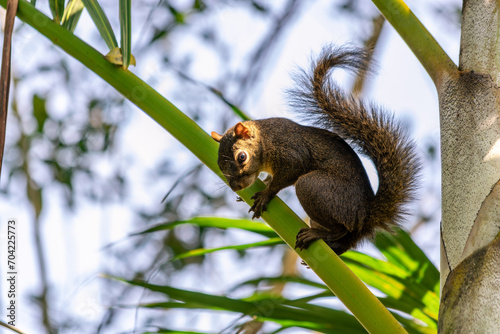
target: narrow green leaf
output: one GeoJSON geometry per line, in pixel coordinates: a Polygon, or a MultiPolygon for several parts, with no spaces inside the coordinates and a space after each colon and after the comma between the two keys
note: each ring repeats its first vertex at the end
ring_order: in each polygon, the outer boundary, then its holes
{"type": "Polygon", "coordinates": [[[437,329],[432,327],[426,327],[416,323],[416,322],[401,316],[395,312],[391,312],[392,315],[402,324],[409,334],[437,334],[437,329]]]}
{"type": "MultiPolygon", "coordinates": [[[[285,300],[283,301],[283,305],[287,305],[304,309],[308,310],[313,313],[317,313],[322,314],[326,316],[335,316],[336,312],[338,312],[338,310],[310,303],[306,301],[307,297],[303,299],[289,300],[285,300]]],[[[333,298],[333,294],[332,296],[331,292],[329,298],[333,298]]]]}
{"type": "Polygon", "coordinates": [[[79,20],[84,7],[82,0],[70,0],[67,6],[64,11],[62,19],[62,26],[73,33],[76,28],[77,24],[79,20]]]}
{"type": "Polygon", "coordinates": [[[281,244],[284,244],[284,242],[281,238],[277,237],[266,240],[258,242],[246,244],[238,245],[233,245],[216,248],[206,249],[202,248],[189,251],[178,255],[173,258],[172,257],[172,261],[185,258],[196,256],[200,256],[206,254],[211,253],[222,250],[245,250],[251,248],[270,246],[281,244]]]}
{"type": "Polygon", "coordinates": [[[131,48],[131,0],[120,0],[119,5],[120,18],[121,36],[121,48],[123,59],[122,69],[126,70],[130,64],[131,48]]]}
{"type": "Polygon", "coordinates": [[[422,284],[430,290],[434,291],[434,293],[439,294],[439,283],[440,277],[437,269],[417,245],[413,241],[409,235],[403,229],[397,229],[395,234],[383,233],[378,233],[374,242],[377,247],[388,260],[391,263],[399,266],[410,272],[412,277],[418,282],[422,284]]]}
{"type": "Polygon", "coordinates": [[[325,290],[325,291],[315,294],[299,298],[286,302],[287,305],[293,306],[306,307],[303,305],[311,305],[307,303],[309,303],[314,300],[322,298],[330,298],[335,297],[333,293],[329,290],[325,290]]]}
{"type": "MultiPolygon", "coordinates": [[[[321,314],[313,314],[310,312],[280,305],[279,300],[272,300],[272,308],[261,308],[259,304],[265,305],[268,302],[263,303],[246,301],[227,297],[180,289],[169,286],[164,286],[156,285],[137,280],[132,281],[114,277],[110,277],[130,284],[143,287],[149,290],[162,293],[172,299],[187,303],[197,303],[201,308],[201,304],[208,308],[224,309],[229,311],[238,312],[249,315],[254,315],[266,317],[272,317],[286,319],[295,319],[301,321],[315,321],[320,322],[329,321],[329,318],[321,314]]],[[[345,313],[338,311],[341,318],[346,319],[350,318],[345,313]]],[[[162,303],[154,303],[148,305],[156,307],[162,307],[162,303]]],[[[171,307],[173,303],[169,303],[168,306],[171,307]]]]}
{"type": "Polygon", "coordinates": [[[404,252],[404,248],[397,241],[392,234],[382,232],[377,234],[374,240],[375,245],[387,259],[389,262],[399,266],[405,270],[412,271],[416,267],[416,263],[409,255],[404,252]]]}
{"type": "MultiPolygon", "coordinates": [[[[303,308],[315,313],[329,314],[332,309],[317,305],[311,304],[308,302],[317,298],[334,297],[330,291],[326,291],[315,295],[309,296],[294,300],[285,300],[282,304],[296,307],[303,308]]],[[[428,323],[429,321],[429,326],[423,326],[419,321],[418,323],[412,319],[405,318],[398,315],[393,312],[391,312],[404,326],[407,331],[412,334],[435,333],[437,332],[437,322],[427,317],[428,323]]],[[[420,310],[421,317],[425,317],[420,310]]],[[[411,310],[415,312],[419,312],[419,310],[411,310]]],[[[387,307],[391,307],[385,304],[383,304],[387,307]]],[[[394,309],[399,310],[398,307],[394,309]]],[[[381,300],[383,302],[387,300],[381,300]]]]}
{"type": "MultiPolygon", "coordinates": [[[[410,332],[421,333],[436,332],[437,326],[437,318],[431,318],[420,309],[409,305],[399,300],[393,298],[387,297],[385,298],[379,298],[385,307],[404,312],[424,322],[428,327],[416,325],[414,321],[408,319],[404,322],[405,326],[409,326],[412,328],[416,326],[420,330],[425,329],[421,332],[410,329],[410,332]]],[[[309,303],[312,301],[321,298],[330,298],[335,296],[328,290],[323,292],[293,300],[286,300],[283,304],[307,309],[313,312],[318,312],[327,313],[329,309],[328,308],[324,309],[322,307],[315,305],[309,303]]]]}
{"type": "MultiPolygon", "coordinates": [[[[270,321],[281,325],[285,328],[293,327],[306,329],[321,333],[330,334],[366,334],[366,331],[360,326],[357,328],[349,324],[345,324],[335,316],[331,317],[330,319],[332,323],[316,321],[299,320],[291,318],[284,319],[277,317],[261,316],[257,310],[256,314],[244,314],[247,315],[251,315],[254,320],[263,322],[270,321]]],[[[176,308],[181,309],[186,308],[191,309],[193,308],[203,310],[218,310],[233,311],[222,308],[198,305],[200,306],[194,308],[194,304],[190,304],[185,306],[177,306],[176,308]]],[[[171,309],[175,303],[153,303],[140,306],[143,307],[161,309],[171,309]]],[[[263,304],[267,307],[275,307],[271,304],[263,304]]],[[[241,313],[238,311],[234,311],[234,312],[241,313]]]]}
{"type": "Polygon", "coordinates": [[[341,256],[342,259],[347,259],[355,261],[360,264],[362,264],[376,271],[390,275],[405,278],[411,275],[411,272],[405,270],[399,266],[392,264],[394,263],[387,262],[359,252],[355,251],[348,251],[341,256]]]}
{"type": "Polygon", "coordinates": [[[144,231],[132,234],[132,236],[164,230],[170,230],[177,226],[184,224],[192,224],[201,227],[211,227],[224,229],[231,228],[235,228],[257,233],[271,238],[277,236],[273,229],[263,223],[256,222],[246,219],[236,219],[213,217],[196,217],[189,220],[169,222],[157,225],[144,231]]]}
{"type": "Polygon", "coordinates": [[[412,281],[391,276],[375,271],[347,258],[346,263],[355,274],[367,284],[377,289],[396,300],[401,300],[402,302],[415,308],[421,309],[427,316],[433,319],[437,319],[439,308],[439,297],[432,291],[412,281]]]}
{"type": "Polygon", "coordinates": [[[51,12],[53,16],[53,19],[55,23],[60,24],[61,21],[63,16],[64,10],[64,0],[49,0],[49,5],[51,12]]]}
{"type": "Polygon", "coordinates": [[[233,112],[243,120],[250,120],[250,117],[237,106],[229,101],[223,94],[221,91],[214,87],[198,81],[192,78],[186,74],[180,71],[177,71],[178,75],[182,77],[182,78],[191,82],[195,84],[203,86],[205,88],[218,98],[225,104],[229,107],[230,107],[233,112]]]}
{"type": "Polygon", "coordinates": [[[172,301],[164,302],[148,303],[136,305],[124,306],[120,306],[123,307],[136,308],[137,306],[142,307],[152,308],[173,309],[202,309],[221,310],[225,310],[224,308],[214,307],[207,307],[206,305],[195,302],[189,302],[191,301],[184,302],[172,301]]]}
{"type": "Polygon", "coordinates": [[[395,237],[408,255],[419,263],[419,264],[412,273],[416,280],[435,292],[435,293],[439,295],[440,281],[440,275],[439,271],[424,253],[421,248],[417,246],[410,236],[402,229],[397,229],[395,237]]]}
{"type": "MultiPolygon", "coordinates": [[[[430,325],[435,326],[439,309],[439,296],[429,287],[421,283],[421,280],[417,279],[411,270],[404,270],[401,266],[401,262],[407,265],[412,263],[400,253],[401,251],[399,243],[395,237],[390,247],[385,248],[390,256],[397,261],[400,265],[395,265],[392,263],[388,263],[357,252],[348,252],[343,255],[344,260],[349,266],[364,282],[386,294],[395,301],[390,305],[384,304],[387,307],[391,307],[406,312],[430,325]]],[[[393,238],[389,234],[388,239],[393,238]]]]}
{"type": "MultiPolygon", "coordinates": [[[[165,294],[167,297],[187,303],[198,304],[200,308],[236,312],[255,317],[259,319],[272,321],[289,326],[296,326],[310,329],[323,330],[327,333],[366,333],[362,327],[353,316],[344,312],[331,309],[327,314],[282,305],[282,299],[267,298],[259,300],[250,301],[242,300],[179,289],[168,286],[162,286],[150,284],[137,280],[131,281],[114,277],[110,277],[118,280],[134,285],[143,287],[147,289],[165,294]]],[[[161,303],[142,305],[146,307],[163,308],[171,308],[176,305],[173,302],[161,303]]]]}
{"type": "Polygon", "coordinates": [[[234,104],[232,103],[227,99],[225,97],[220,91],[210,86],[207,86],[208,89],[224,103],[231,108],[232,111],[243,120],[250,120],[250,118],[247,114],[234,104]]]}
{"type": "Polygon", "coordinates": [[[412,316],[417,319],[421,320],[431,328],[437,329],[437,317],[431,317],[422,310],[422,308],[418,308],[412,305],[408,304],[401,300],[395,299],[391,297],[384,298],[380,298],[381,302],[388,308],[400,311],[412,316]]]}
{"type": "Polygon", "coordinates": [[[113,50],[113,49],[118,47],[118,44],[112,28],[110,23],[104,12],[99,4],[96,0],[82,0],[84,5],[92,19],[98,30],[101,36],[104,40],[108,46],[109,50],[113,50]]]}
{"type": "Polygon", "coordinates": [[[276,284],[291,283],[295,283],[309,286],[321,289],[324,289],[329,291],[327,286],[322,283],[314,282],[301,277],[293,276],[278,276],[274,277],[260,277],[256,279],[248,280],[238,284],[230,289],[229,292],[234,291],[242,287],[247,285],[251,285],[256,286],[262,283],[267,284],[276,284]]]}
{"type": "Polygon", "coordinates": [[[395,278],[381,273],[376,272],[359,264],[354,261],[348,260],[346,258],[346,263],[351,270],[361,279],[367,284],[377,289],[387,295],[396,298],[402,298],[406,297],[404,294],[405,286],[395,278]]]}
{"type": "MultiPolygon", "coordinates": [[[[418,306],[408,304],[403,300],[390,297],[386,297],[384,298],[379,298],[385,307],[403,312],[420,320],[429,326],[428,327],[420,326],[422,328],[430,328],[435,330],[437,327],[437,317],[431,317],[423,311],[423,306],[419,304],[418,306]]],[[[316,299],[323,298],[330,298],[335,296],[329,290],[293,300],[288,300],[284,302],[284,304],[303,308],[307,309],[311,311],[319,312],[319,309],[315,309],[316,305],[311,306],[310,302],[316,299]]],[[[327,289],[326,285],[324,289],[327,289]]]]}

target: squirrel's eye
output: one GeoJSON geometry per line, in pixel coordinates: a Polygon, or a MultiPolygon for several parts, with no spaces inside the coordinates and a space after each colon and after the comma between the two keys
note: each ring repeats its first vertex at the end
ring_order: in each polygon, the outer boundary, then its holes
{"type": "Polygon", "coordinates": [[[247,157],[247,156],[246,152],[242,151],[239,154],[238,152],[237,159],[238,163],[240,163],[240,164],[246,161],[247,157]]]}

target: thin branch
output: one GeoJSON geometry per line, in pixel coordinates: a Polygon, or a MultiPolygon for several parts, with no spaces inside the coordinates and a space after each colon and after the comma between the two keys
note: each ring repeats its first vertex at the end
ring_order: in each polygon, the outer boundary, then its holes
{"type": "MultiPolygon", "coordinates": [[[[378,42],[385,22],[385,18],[381,13],[372,19],[373,26],[371,35],[364,41],[364,45],[366,49],[371,51],[367,66],[368,70],[371,66],[371,65],[375,48],[378,42]]],[[[355,97],[359,97],[363,91],[364,85],[366,81],[366,76],[370,71],[362,71],[357,75],[354,83],[352,89],[352,93],[355,97]]]]}
{"type": "Polygon", "coordinates": [[[271,52],[272,48],[278,44],[276,42],[283,33],[288,25],[292,20],[292,19],[297,12],[302,2],[297,0],[290,0],[286,6],[282,15],[276,19],[275,23],[269,30],[269,34],[262,40],[260,45],[251,57],[246,74],[241,80],[237,105],[242,105],[244,99],[248,96],[248,92],[253,83],[257,81],[262,72],[264,62],[271,52]]]}
{"type": "Polygon", "coordinates": [[[27,333],[23,332],[15,327],[5,323],[1,321],[0,322],[0,327],[3,327],[8,329],[12,331],[13,332],[21,334],[25,334],[27,333]]]}
{"type": "MultiPolygon", "coordinates": [[[[41,291],[39,295],[35,297],[41,310],[42,316],[42,321],[47,333],[49,334],[54,332],[50,317],[48,297],[49,289],[49,281],[47,271],[47,266],[43,242],[40,215],[42,208],[42,193],[40,188],[31,177],[29,165],[29,145],[30,139],[24,134],[22,134],[21,143],[23,162],[22,168],[27,178],[27,196],[34,210],[33,232],[34,244],[40,279],[41,287],[41,291]]],[[[13,105],[14,114],[19,118],[19,115],[17,111],[17,102],[13,105]]]]}
{"type": "Polygon", "coordinates": [[[6,126],[8,107],[10,84],[11,51],[12,38],[13,28],[18,6],[18,0],[9,0],[7,3],[5,23],[4,40],[2,52],[2,58],[0,76],[0,176],[2,165],[5,142],[6,126]]]}
{"type": "Polygon", "coordinates": [[[42,287],[41,293],[36,297],[40,305],[39,305],[42,312],[42,321],[47,333],[53,333],[53,327],[50,319],[48,297],[49,287],[46,262],[45,259],[45,254],[42,239],[40,221],[37,217],[34,222],[34,231],[35,247],[37,256],[39,271],[40,278],[42,287]]]}

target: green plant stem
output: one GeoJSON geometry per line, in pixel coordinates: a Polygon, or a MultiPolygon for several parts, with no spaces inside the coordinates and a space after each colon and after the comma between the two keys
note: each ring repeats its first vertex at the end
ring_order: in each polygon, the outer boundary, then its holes
{"type": "Polygon", "coordinates": [[[123,62],[122,67],[125,71],[129,66],[130,62],[131,48],[131,0],[120,0],[119,5],[120,18],[121,34],[121,49],[123,62]]]}
{"type": "MultiPolygon", "coordinates": [[[[215,141],[193,121],[152,88],[128,70],[124,70],[106,61],[103,55],[63,28],[53,22],[27,2],[20,0],[18,14],[19,18],[34,28],[102,78],[151,117],[168,131],[220,177],[224,179],[217,165],[217,153],[218,147],[215,141]]],[[[297,252],[370,333],[405,333],[404,329],[381,303],[324,242],[315,242],[309,249],[297,252]]],[[[298,230],[307,225],[277,197],[270,204],[266,212],[262,216],[271,227],[293,248],[298,230]]],[[[264,189],[261,181],[251,187],[237,193],[248,203],[252,203],[250,198],[256,191],[264,189]]],[[[6,6],[6,0],[0,0],[0,5],[6,6]]]]}
{"type": "Polygon", "coordinates": [[[409,47],[424,67],[438,89],[441,85],[446,77],[451,76],[457,72],[457,67],[429,32],[418,19],[404,2],[403,0],[372,0],[384,16],[391,24],[409,47]]]}

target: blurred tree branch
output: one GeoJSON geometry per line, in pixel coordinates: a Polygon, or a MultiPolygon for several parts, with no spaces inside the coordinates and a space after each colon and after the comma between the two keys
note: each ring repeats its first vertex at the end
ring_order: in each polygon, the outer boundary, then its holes
{"type": "Polygon", "coordinates": [[[6,8],[6,12],[4,36],[2,52],[2,58],[0,74],[0,149],[0,175],[1,177],[2,164],[4,152],[7,116],[9,103],[10,78],[11,66],[11,54],[12,36],[18,4],[18,0],[8,0],[6,8]]]}

